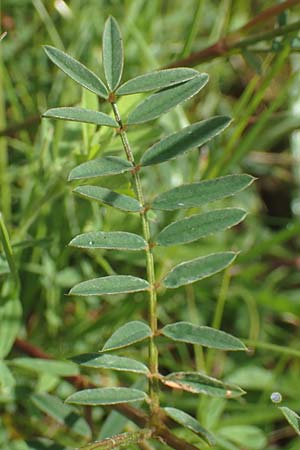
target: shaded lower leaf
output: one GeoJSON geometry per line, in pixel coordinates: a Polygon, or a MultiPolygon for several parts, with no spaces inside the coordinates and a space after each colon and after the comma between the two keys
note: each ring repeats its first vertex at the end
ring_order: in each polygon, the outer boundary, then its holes
{"type": "Polygon", "coordinates": [[[76,285],[70,290],[69,295],[76,295],[83,296],[111,294],[128,293],[141,291],[148,290],[150,286],[146,280],[136,277],[128,275],[113,275],[105,277],[97,278],[82,282],[76,285]]]}
{"type": "Polygon", "coordinates": [[[136,389],[119,387],[115,387],[113,388],[100,388],[88,389],[77,392],[68,397],[66,400],[67,403],[82,405],[89,405],[94,406],[109,405],[125,403],[134,402],[148,399],[147,398],[147,394],[144,392],[136,389]]]}
{"type": "Polygon", "coordinates": [[[267,441],[266,437],[262,431],[257,427],[249,425],[232,425],[230,426],[223,427],[218,430],[218,434],[223,437],[236,444],[241,448],[245,446],[245,443],[247,443],[247,449],[252,450],[265,450],[267,445],[267,441]]]}
{"type": "Polygon", "coordinates": [[[78,364],[85,367],[100,369],[98,368],[111,369],[121,371],[148,374],[149,372],[148,368],[142,363],[133,359],[114,355],[94,353],[87,353],[89,354],[84,354],[73,357],[71,360],[78,364]]]}
{"type": "Polygon", "coordinates": [[[141,159],[140,164],[143,166],[147,166],[164,162],[174,158],[194,148],[201,146],[220,133],[230,124],[231,120],[229,117],[223,116],[216,116],[191,125],[167,137],[156,143],[145,152],[141,159]]]}
{"type": "Polygon", "coordinates": [[[202,438],[211,446],[215,445],[215,440],[214,436],[201,426],[197,420],[185,412],[181,410],[171,407],[165,407],[164,410],[169,417],[184,427],[187,428],[202,438]]]}
{"type": "Polygon", "coordinates": [[[145,250],[147,246],[147,242],[140,236],[132,233],[124,232],[91,232],[79,235],[73,238],[69,245],[75,247],[94,249],[100,248],[109,249],[127,250],[136,251],[145,250]]]}
{"type": "Polygon", "coordinates": [[[279,407],[279,408],[285,417],[288,422],[292,427],[299,436],[300,434],[300,416],[295,412],[289,408],[287,407],[279,407]]]}
{"type": "Polygon", "coordinates": [[[186,322],[179,322],[165,326],[161,331],[163,335],[175,341],[179,341],[188,343],[201,345],[206,347],[224,350],[231,350],[235,351],[242,350],[247,350],[246,346],[237,338],[227,333],[205,326],[200,326],[186,322]]]}
{"type": "Polygon", "coordinates": [[[183,83],[175,85],[151,95],[135,107],[133,111],[129,114],[127,122],[129,124],[136,124],[146,122],[154,119],[167,112],[172,108],[194,96],[196,94],[205,86],[208,81],[208,75],[204,73],[197,76],[183,83]]]}
{"type": "Polygon", "coordinates": [[[237,254],[233,252],[221,252],[201,257],[190,261],[184,262],[174,267],[166,276],[163,281],[163,285],[168,288],[175,288],[195,282],[212,275],[222,270],[232,263],[236,257],[237,254]]]}
{"type": "Polygon", "coordinates": [[[243,209],[235,208],[227,208],[225,209],[215,210],[203,214],[191,216],[170,224],[161,231],[157,236],[156,243],[163,246],[169,246],[179,244],[192,242],[205,236],[213,234],[217,232],[223,231],[241,222],[245,217],[246,213],[243,209]]]}
{"type": "Polygon", "coordinates": [[[43,114],[43,118],[50,118],[66,120],[84,123],[89,123],[97,125],[101,125],[118,128],[117,122],[113,118],[106,114],[101,112],[87,109],[71,107],[61,107],[59,108],[54,108],[50,109],[43,114]]]}
{"type": "Polygon", "coordinates": [[[135,212],[140,212],[142,208],[138,201],[135,198],[115,192],[103,187],[95,186],[83,185],[85,186],[79,186],[72,191],[82,196],[87,198],[96,200],[102,203],[112,206],[116,208],[124,211],[135,212]]]}
{"type": "Polygon", "coordinates": [[[77,434],[84,437],[89,438],[91,437],[91,431],[85,419],[80,416],[75,412],[73,408],[63,403],[59,398],[49,394],[45,393],[41,393],[37,394],[34,394],[31,398],[36,407],[51,417],[59,423],[72,431],[77,434]]]}
{"type": "Polygon", "coordinates": [[[69,181],[77,179],[83,179],[92,178],[111,175],[120,174],[129,171],[133,169],[133,165],[126,160],[118,157],[112,156],[108,156],[100,158],[94,159],[83,163],[75,167],[70,173],[68,179],[69,181]]]}
{"type": "Polygon", "coordinates": [[[39,373],[45,373],[57,376],[71,376],[78,375],[79,373],[78,367],[73,363],[69,361],[48,360],[40,358],[21,357],[19,358],[15,358],[9,361],[9,363],[20,368],[28,370],[39,373]]]}
{"type": "Polygon", "coordinates": [[[204,394],[216,397],[229,398],[233,398],[241,396],[246,393],[242,389],[237,386],[225,383],[221,381],[214,378],[208,376],[199,372],[175,372],[161,378],[161,382],[166,385],[172,388],[186,391],[191,393],[200,394],[204,394]]]}
{"type": "Polygon", "coordinates": [[[139,342],[148,338],[152,335],[152,331],[150,327],[146,323],[138,321],[132,321],[127,323],[114,332],[112,336],[107,340],[101,351],[109,351],[124,347],[130,346],[134,343],[139,342]]]}
{"type": "Polygon", "coordinates": [[[161,194],[155,198],[152,204],[152,209],[165,210],[172,210],[196,207],[233,195],[249,186],[255,179],[251,176],[246,174],[229,175],[211,180],[207,180],[196,183],[188,184],[179,186],[161,194]]]}

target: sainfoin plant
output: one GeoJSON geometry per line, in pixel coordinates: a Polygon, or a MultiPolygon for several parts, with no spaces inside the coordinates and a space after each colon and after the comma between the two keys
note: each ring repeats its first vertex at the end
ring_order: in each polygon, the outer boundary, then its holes
{"type": "Polygon", "coordinates": [[[109,17],[104,27],[102,49],[105,84],[98,76],[67,54],[53,47],[46,46],[45,50],[49,58],[72,79],[110,104],[112,109],[111,115],[98,111],[73,107],[52,108],[42,115],[47,118],[68,120],[110,127],[114,129],[122,144],[125,154],[123,158],[109,155],[82,163],[71,171],[68,181],[94,179],[93,183],[77,186],[73,191],[80,196],[140,217],[141,236],[128,230],[88,232],[77,236],[71,241],[70,246],[92,250],[103,249],[144,252],[145,258],[145,276],[141,278],[133,275],[111,275],[84,281],[74,286],[68,294],[76,296],[98,296],[114,294],[128,294],[143,291],[148,301],[148,323],[141,321],[129,321],[116,330],[97,353],[83,354],[74,357],[74,361],[84,367],[132,372],[147,378],[149,387],[145,390],[129,387],[97,387],[82,390],[71,395],[65,402],[78,405],[104,406],[108,405],[116,407],[137,402],[145,404],[136,423],[141,430],[116,435],[112,438],[87,444],[86,449],[127,447],[136,442],[148,448],[146,441],[165,443],[175,449],[193,449],[200,448],[173,434],[169,427],[175,422],[194,433],[209,445],[213,445],[214,437],[193,417],[185,412],[161,403],[161,389],[173,389],[224,398],[234,398],[243,395],[244,391],[237,386],[228,384],[198,371],[180,371],[162,375],[159,370],[159,357],[158,338],[227,351],[245,351],[246,347],[239,339],[225,332],[206,326],[201,326],[186,322],[171,323],[160,329],[158,325],[157,308],[158,297],[161,290],[181,287],[213,275],[229,266],[237,256],[234,251],[218,252],[180,263],[158,280],[155,274],[155,246],[166,247],[190,243],[238,224],[245,218],[245,210],[238,208],[222,208],[187,216],[168,225],[155,236],[151,231],[149,214],[151,210],[164,211],[187,210],[200,207],[235,194],[251,184],[254,178],[246,174],[229,175],[218,178],[178,186],[166,192],[160,193],[152,200],[148,199],[142,182],[143,168],[164,163],[203,145],[223,131],[230,123],[231,119],[225,116],[217,116],[192,124],[156,142],[144,152],[137,163],[128,136],[128,129],[155,119],[176,106],[196,95],[208,83],[208,75],[189,68],[168,69],[145,74],[121,84],[123,65],[123,48],[121,35],[116,19],[109,17]],[[125,195],[101,186],[101,178],[125,173],[130,174],[133,196],[125,195]],[[123,96],[150,91],[150,95],[136,105],[125,118],[121,117],[117,100],[123,96]],[[122,349],[144,341],[149,347],[148,365],[136,360],[119,355],[122,349]]]}

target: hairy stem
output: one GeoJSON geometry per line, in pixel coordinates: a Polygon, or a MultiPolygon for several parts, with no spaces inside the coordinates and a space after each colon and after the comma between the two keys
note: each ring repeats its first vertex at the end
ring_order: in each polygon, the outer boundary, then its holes
{"type": "Polygon", "coordinates": [[[159,407],[159,387],[157,375],[158,375],[158,351],[154,340],[157,333],[157,300],[155,275],[153,254],[152,250],[150,229],[141,181],[138,171],[138,167],[135,163],[131,147],[116,104],[115,101],[111,102],[115,117],[120,127],[119,131],[122,142],[128,161],[132,163],[134,167],[133,171],[132,171],[133,183],[137,198],[142,208],[141,214],[140,213],[144,238],[148,244],[146,251],[147,278],[150,285],[149,298],[149,320],[152,333],[149,343],[149,368],[151,375],[149,378],[149,393],[151,401],[150,407],[151,409],[151,419],[154,425],[155,423],[159,407]]]}

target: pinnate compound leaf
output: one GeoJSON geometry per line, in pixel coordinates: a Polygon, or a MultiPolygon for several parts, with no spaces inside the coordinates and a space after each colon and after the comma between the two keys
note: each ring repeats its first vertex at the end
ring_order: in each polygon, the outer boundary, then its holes
{"type": "Polygon", "coordinates": [[[45,393],[32,394],[31,399],[35,405],[35,406],[58,422],[60,424],[70,429],[75,433],[79,435],[87,438],[91,438],[91,431],[86,421],[76,413],[73,408],[68,405],[64,404],[59,398],[49,394],[45,393]]]}
{"type": "Polygon", "coordinates": [[[111,175],[119,174],[127,172],[133,169],[133,165],[126,160],[118,157],[110,156],[100,158],[96,159],[85,162],[75,167],[70,173],[68,179],[69,181],[77,179],[83,179],[92,178],[111,175]]]}
{"type": "Polygon", "coordinates": [[[120,387],[115,387],[113,388],[100,388],[88,389],[76,392],[66,399],[66,402],[71,404],[86,405],[97,406],[106,405],[110,405],[140,401],[147,399],[147,394],[144,392],[136,389],[120,387]]]}
{"type": "Polygon", "coordinates": [[[279,408],[285,417],[288,422],[292,427],[299,436],[300,434],[300,416],[295,412],[289,408],[287,407],[279,407],[279,408]]]}
{"type": "Polygon", "coordinates": [[[96,295],[106,295],[115,294],[136,292],[141,291],[148,290],[150,286],[146,280],[136,277],[128,275],[112,275],[104,277],[97,278],[82,282],[76,285],[70,290],[69,295],[87,296],[96,295]]]}
{"type": "Polygon", "coordinates": [[[147,166],[164,162],[177,157],[177,156],[186,152],[187,151],[200,146],[204,144],[214,137],[221,133],[230,123],[231,119],[225,116],[216,116],[191,125],[163,139],[148,149],[142,157],[140,163],[143,166],[147,166]]]}
{"type": "Polygon", "coordinates": [[[212,254],[181,263],[173,268],[166,276],[163,281],[163,285],[168,288],[176,288],[185,285],[190,284],[212,275],[222,270],[231,264],[237,256],[237,254],[233,252],[221,252],[219,253],[212,254]]]}
{"type": "Polygon", "coordinates": [[[205,326],[200,326],[187,322],[178,322],[173,324],[167,325],[161,330],[161,334],[175,341],[177,341],[201,345],[207,347],[223,350],[242,351],[248,350],[247,349],[243,342],[231,335],[222,331],[217,330],[213,328],[205,326]]]}
{"type": "Polygon", "coordinates": [[[185,412],[181,410],[171,407],[165,407],[164,410],[169,417],[184,427],[190,430],[202,438],[211,446],[215,445],[215,440],[214,436],[201,426],[197,420],[185,412]]]}
{"type": "Polygon", "coordinates": [[[175,372],[161,378],[161,382],[169,387],[186,391],[191,393],[200,394],[204,394],[215,397],[226,398],[233,398],[241,396],[246,392],[237,386],[225,383],[217,379],[208,376],[199,372],[175,372]]]}
{"type": "Polygon", "coordinates": [[[225,209],[216,210],[198,215],[194,215],[170,224],[161,231],[157,236],[156,243],[162,246],[168,246],[192,242],[197,240],[205,236],[213,234],[217,232],[223,231],[241,222],[245,218],[246,214],[244,210],[237,208],[227,208],[225,209]]]}
{"type": "Polygon", "coordinates": [[[115,331],[112,335],[106,342],[101,351],[109,351],[129,346],[133,344],[144,340],[152,336],[152,332],[150,327],[146,323],[138,321],[132,321],[127,323],[115,331]]]}
{"type": "Polygon", "coordinates": [[[111,369],[119,371],[131,372],[135,373],[148,374],[149,372],[148,368],[144,364],[140,362],[130,358],[107,354],[91,353],[83,354],[73,357],[72,361],[84,367],[100,369],[100,368],[107,369],[111,369]]]}
{"type": "Polygon", "coordinates": [[[204,87],[208,80],[208,74],[201,74],[195,77],[190,80],[153,94],[136,106],[133,111],[129,114],[127,122],[129,125],[134,124],[143,123],[154,119],[165,113],[174,107],[194,96],[196,94],[204,87]]]}
{"type": "Polygon", "coordinates": [[[109,249],[127,250],[134,251],[138,251],[145,250],[148,244],[141,236],[132,233],[126,232],[90,232],[79,235],[72,239],[69,245],[74,247],[94,249],[100,248],[109,249]]]}
{"type": "Polygon", "coordinates": [[[114,18],[110,16],[106,21],[103,33],[103,63],[105,75],[108,85],[111,91],[114,91],[118,86],[122,76],[124,58],[123,55],[123,47],[121,33],[117,22],[114,18]]]}
{"type": "Polygon", "coordinates": [[[206,180],[201,182],[184,185],[179,186],[161,194],[153,201],[152,206],[153,209],[162,210],[172,210],[196,207],[230,196],[248,187],[255,180],[252,176],[245,174],[237,174],[217,178],[212,180],[206,180]]]}
{"type": "Polygon", "coordinates": [[[52,61],[55,64],[64,72],[75,81],[83,87],[95,93],[101,97],[107,99],[108,97],[108,93],[107,89],[101,79],[91,71],[82,64],[64,52],[54,47],[50,46],[45,46],[44,49],[47,55],[52,61]]]}
{"type": "Polygon", "coordinates": [[[80,108],[72,107],[62,107],[60,108],[54,108],[50,109],[43,114],[43,118],[50,118],[66,120],[85,123],[89,123],[97,125],[102,125],[112,127],[118,127],[116,120],[104,113],[92,110],[80,108]]]}
{"type": "Polygon", "coordinates": [[[109,189],[97,186],[84,185],[76,187],[73,191],[83,197],[96,200],[100,202],[111,206],[124,211],[133,212],[140,212],[142,208],[138,201],[134,198],[126,195],[120,194],[114,191],[109,190],[109,189]]]}
{"type": "Polygon", "coordinates": [[[151,91],[166,88],[171,86],[177,84],[187,81],[195,77],[195,76],[199,76],[199,72],[193,69],[189,68],[176,68],[174,69],[169,69],[161,70],[145,74],[137,77],[128,81],[118,88],[116,92],[119,95],[125,95],[151,91]]]}

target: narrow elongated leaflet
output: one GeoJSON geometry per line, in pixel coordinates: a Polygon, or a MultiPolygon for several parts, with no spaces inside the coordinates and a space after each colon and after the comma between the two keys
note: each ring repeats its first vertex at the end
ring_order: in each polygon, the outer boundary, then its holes
{"type": "Polygon", "coordinates": [[[215,210],[203,214],[191,216],[179,221],[170,224],[160,232],[156,239],[156,243],[163,246],[171,246],[171,245],[187,243],[195,241],[205,236],[213,234],[217,232],[225,230],[239,223],[245,218],[246,214],[244,210],[236,208],[226,208],[228,209],[215,210]]]}
{"type": "Polygon", "coordinates": [[[118,24],[114,18],[110,16],[106,21],[103,33],[103,47],[102,51],[103,57],[103,63],[105,75],[108,85],[111,91],[114,91],[118,86],[121,79],[123,68],[123,63],[124,59],[123,54],[123,47],[121,33],[118,24]]]}
{"type": "Polygon", "coordinates": [[[196,207],[233,195],[249,186],[255,180],[252,176],[245,174],[239,175],[230,175],[214,179],[215,180],[206,180],[201,182],[183,185],[174,188],[157,196],[151,205],[153,209],[162,210],[172,210],[196,207]]]}
{"type": "Polygon", "coordinates": [[[171,407],[165,407],[163,409],[169,417],[173,419],[176,422],[180,424],[184,427],[190,430],[205,440],[211,446],[215,445],[215,440],[214,436],[201,426],[197,420],[185,412],[181,410],[171,407]]]}
{"type": "Polygon", "coordinates": [[[204,87],[208,80],[208,74],[201,74],[195,77],[190,80],[180,84],[172,86],[167,89],[158,92],[147,98],[135,107],[133,111],[129,114],[127,122],[129,124],[136,124],[146,122],[154,119],[165,113],[175,106],[192,97],[200,91],[204,87]]]}
{"type": "Polygon", "coordinates": [[[218,253],[212,254],[181,263],[173,268],[166,276],[163,281],[163,285],[168,288],[175,288],[195,282],[212,275],[222,270],[232,263],[236,257],[237,254],[233,252],[222,252],[218,253]]]}
{"type": "Polygon", "coordinates": [[[187,322],[179,322],[165,326],[161,331],[161,334],[175,341],[184,342],[194,344],[198,344],[206,347],[224,350],[233,350],[231,351],[247,350],[246,346],[237,338],[227,333],[205,326],[200,326],[187,322]]]}
{"type": "Polygon", "coordinates": [[[91,436],[91,432],[90,428],[84,418],[80,417],[80,415],[76,413],[75,409],[72,407],[63,403],[58,397],[44,393],[39,393],[31,395],[31,399],[35,406],[46,414],[51,417],[60,424],[67,428],[73,430],[71,431],[83,437],[90,438],[91,436]]]}
{"type": "Polygon", "coordinates": [[[140,401],[147,399],[147,395],[145,392],[135,389],[120,387],[113,388],[102,388],[88,389],[76,392],[66,399],[66,403],[95,406],[119,404],[140,401]]]}
{"type": "Polygon", "coordinates": [[[92,110],[73,107],[62,107],[60,108],[53,108],[43,113],[43,117],[80,122],[89,123],[97,125],[102,125],[112,127],[118,127],[116,120],[104,113],[92,110]]]}
{"type": "Polygon", "coordinates": [[[148,149],[142,157],[140,163],[143,166],[147,166],[164,162],[175,158],[179,155],[184,153],[187,151],[200,146],[206,143],[211,139],[219,134],[230,124],[231,120],[229,117],[223,116],[217,116],[194,124],[187,127],[163,139],[148,149]]]}
{"type": "Polygon", "coordinates": [[[135,94],[136,93],[145,92],[154,90],[158,90],[169,87],[173,85],[178,84],[193,78],[196,76],[199,76],[199,72],[193,69],[189,68],[177,68],[173,69],[169,69],[161,70],[145,74],[132,79],[128,81],[122,85],[117,89],[116,94],[121,95],[135,94]]]}
{"type": "Polygon", "coordinates": [[[100,248],[111,249],[137,251],[146,250],[148,243],[140,236],[132,233],[124,232],[91,232],[79,235],[72,239],[69,245],[74,247],[94,249],[100,248]]]}
{"type": "Polygon", "coordinates": [[[52,61],[55,64],[64,72],[75,81],[85,88],[95,93],[101,97],[107,99],[108,97],[108,93],[107,89],[104,84],[98,76],[88,69],[82,64],[64,52],[54,47],[50,46],[44,46],[44,49],[47,55],[52,61]]]}
{"type": "Polygon", "coordinates": [[[119,174],[127,172],[133,169],[133,165],[126,160],[118,157],[112,156],[108,156],[99,158],[85,162],[75,167],[70,173],[68,179],[69,181],[77,179],[83,179],[92,178],[111,175],[119,174]]]}
{"type": "Polygon", "coordinates": [[[129,346],[134,343],[142,341],[152,336],[152,332],[150,327],[146,323],[138,321],[132,321],[127,323],[115,331],[112,335],[106,342],[101,351],[109,351],[129,346]]]}
{"type": "Polygon", "coordinates": [[[17,367],[39,373],[46,373],[50,375],[59,376],[71,376],[78,375],[79,373],[78,367],[73,363],[69,361],[65,361],[47,360],[41,358],[21,357],[10,360],[10,364],[17,367]]]}
{"type": "Polygon", "coordinates": [[[146,280],[137,277],[126,275],[112,275],[105,277],[97,278],[82,282],[76,285],[70,290],[69,295],[87,296],[94,295],[104,295],[135,292],[141,291],[148,290],[150,286],[146,280]]]}
{"type": "Polygon", "coordinates": [[[292,427],[297,434],[300,435],[300,416],[295,412],[289,408],[287,407],[279,407],[279,408],[285,417],[288,422],[292,427]]]}
{"type": "Polygon", "coordinates": [[[83,354],[73,357],[72,361],[84,367],[100,369],[100,368],[107,369],[113,369],[119,371],[131,372],[135,373],[148,374],[149,370],[144,364],[140,362],[130,358],[107,354],[91,353],[83,354]]]}
{"type": "Polygon", "coordinates": [[[176,389],[180,389],[191,393],[200,394],[205,394],[211,396],[225,398],[233,398],[241,396],[246,392],[237,386],[225,383],[217,379],[208,376],[199,372],[176,372],[168,375],[160,379],[162,383],[172,388],[176,389]]]}
{"type": "Polygon", "coordinates": [[[73,191],[81,196],[96,200],[100,202],[114,207],[121,210],[131,212],[140,212],[142,208],[138,201],[135,198],[115,192],[103,187],[85,185],[76,187],[73,191]]]}

